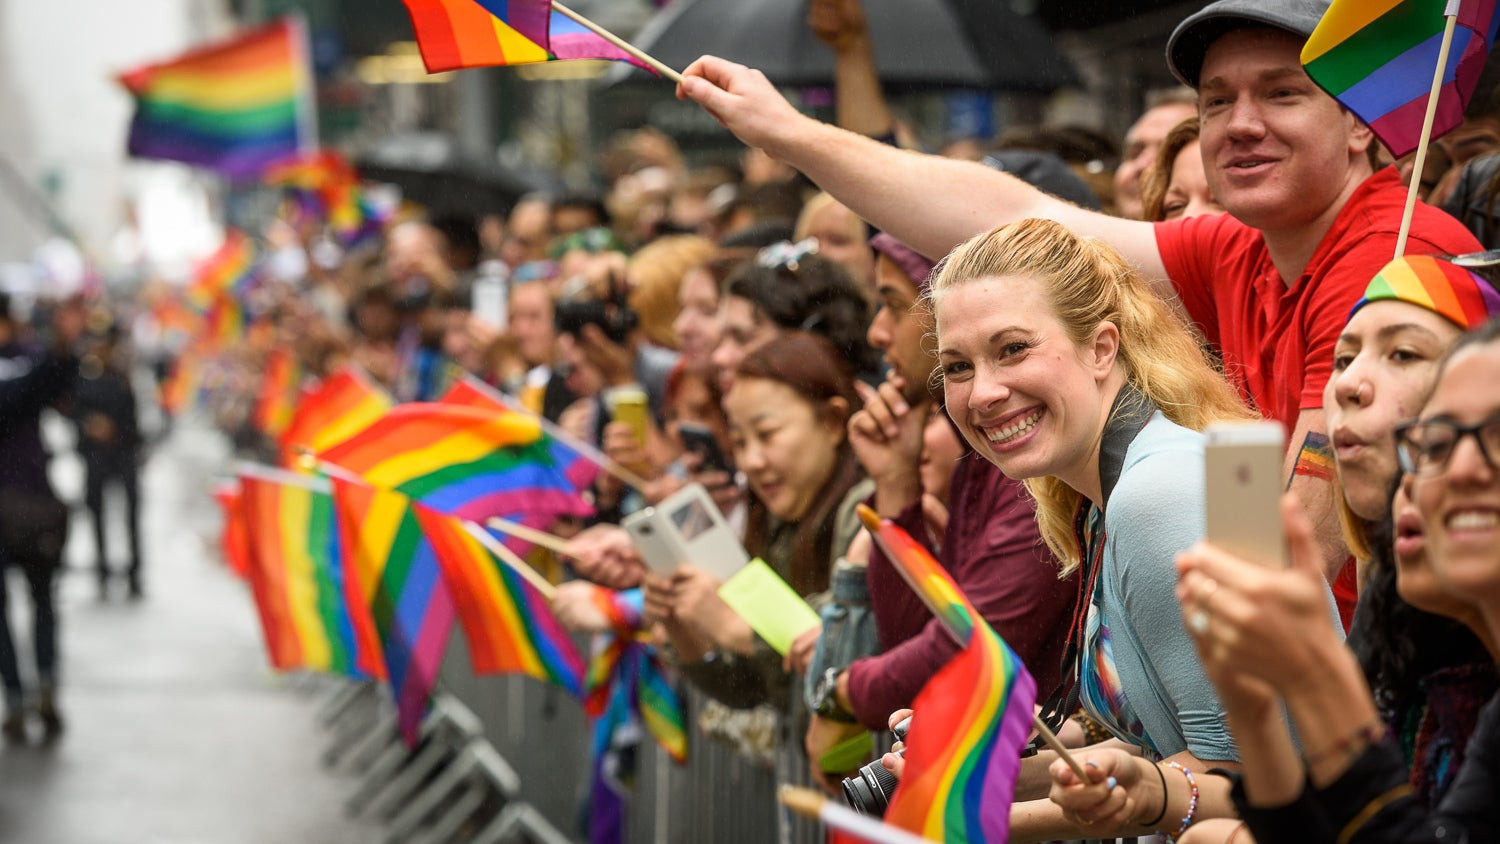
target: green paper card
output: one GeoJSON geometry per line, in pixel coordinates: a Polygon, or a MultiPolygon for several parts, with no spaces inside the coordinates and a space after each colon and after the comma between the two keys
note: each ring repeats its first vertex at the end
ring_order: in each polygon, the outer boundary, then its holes
{"type": "Polygon", "coordinates": [[[862,731],[835,745],[823,754],[819,760],[821,771],[830,774],[845,774],[856,770],[868,760],[874,751],[873,737],[869,731],[862,731]]]}
{"type": "Polygon", "coordinates": [[[821,623],[819,616],[773,569],[760,558],[756,558],[742,568],[720,587],[717,595],[739,615],[778,653],[786,655],[797,636],[821,623]]]}

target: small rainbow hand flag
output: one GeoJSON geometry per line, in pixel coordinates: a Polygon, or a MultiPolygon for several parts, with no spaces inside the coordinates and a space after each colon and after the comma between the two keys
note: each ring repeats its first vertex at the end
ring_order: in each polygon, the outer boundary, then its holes
{"type": "Polygon", "coordinates": [[[948,574],[927,551],[900,528],[861,505],[859,515],[888,556],[915,591],[964,648],[952,661],[935,673],[915,699],[906,752],[906,768],[884,818],[889,823],[932,840],[952,842],[1006,842],[1010,811],[1021,753],[1030,732],[1036,693],[1035,683],[1018,658],[973,607],[948,574]]]}
{"type": "Polygon", "coordinates": [[[1495,0],[1334,0],[1302,50],[1301,60],[1309,76],[1364,122],[1397,158],[1417,149],[1449,8],[1457,6],[1457,24],[1444,74],[1432,134],[1434,138],[1462,124],[1464,110],[1473,95],[1500,22],[1495,13],[1495,0]]]}
{"type": "Polygon", "coordinates": [[[423,59],[429,74],[472,67],[513,65],[570,59],[602,59],[628,61],[642,67],[649,67],[570,19],[552,10],[549,0],[403,0],[410,16],[423,59]]]}
{"type": "Polygon", "coordinates": [[[409,746],[415,746],[454,624],[455,608],[453,595],[442,575],[436,553],[406,496],[334,477],[332,481],[334,501],[347,556],[346,598],[351,604],[364,601],[370,612],[356,627],[356,640],[362,649],[377,646],[398,709],[398,729],[409,746]]]}
{"type": "Polygon", "coordinates": [[[343,559],[328,481],[242,463],[239,472],[251,587],[260,615],[272,666],[280,670],[304,669],[351,675],[361,674],[355,660],[356,641],[349,609],[345,601],[343,559]]]}
{"type": "Polygon", "coordinates": [[[458,619],[468,640],[472,664],[476,674],[523,673],[550,683],[580,698],[583,693],[584,663],[568,634],[553,615],[547,598],[508,562],[487,546],[492,540],[482,527],[432,510],[420,505],[413,505],[418,519],[432,546],[454,599],[458,619]]]}
{"type": "Polygon", "coordinates": [[[380,234],[387,216],[366,198],[357,169],[340,154],[330,150],[319,150],[280,161],[268,168],[262,177],[266,184],[286,189],[295,197],[300,207],[313,218],[327,224],[339,241],[347,248],[380,234]]]}
{"type": "Polygon", "coordinates": [[[186,290],[186,297],[199,313],[206,313],[221,299],[227,296],[243,304],[259,278],[256,250],[253,241],[240,230],[230,228],[219,248],[196,268],[193,280],[186,290]]]}
{"type": "Polygon", "coordinates": [[[254,420],[257,428],[274,439],[286,431],[293,417],[296,399],[299,394],[302,375],[300,365],[293,351],[284,347],[277,347],[271,351],[268,357],[264,379],[258,390],[254,412],[254,420]]]}
{"type": "Polygon", "coordinates": [[[231,40],[197,49],[165,62],[146,65],[122,74],[118,79],[136,100],[136,111],[129,130],[128,151],[131,156],[173,160],[214,169],[232,177],[251,178],[274,161],[313,144],[312,81],[303,28],[299,21],[289,19],[247,32],[231,40]]]}
{"type": "Polygon", "coordinates": [[[279,441],[288,465],[297,465],[304,453],[320,451],[354,435],[379,419],[394,404],[389,396],[355,368],[344,368],[333,373],[301,396],[279,441]]]}
{"type": "Polygon", "coordinates": [[[554,462],[537,421],[522,414],[442,403],[408,403],[394,407],[358,433],[318,453],[318,459],[356,474],[375,487],[398,491],[435,510],[478,522],[497,516],[545,531],[560,516],[587,516],[592,510],[554,462]]]}

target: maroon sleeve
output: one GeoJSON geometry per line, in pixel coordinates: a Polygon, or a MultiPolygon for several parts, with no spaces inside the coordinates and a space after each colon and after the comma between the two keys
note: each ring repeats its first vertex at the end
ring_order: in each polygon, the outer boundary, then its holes
{"type": "MultiPolygon", "coordinates": [[[[955,474],[950,501],[952,512],[940,562],[951,572],[957,584],[1035,676],[1044,695],[1056,682],[1068,615],[1076,594],[1073,580],[1059,581],[1056,564],[1041,542],[1035,523],[1034,505],[1020,484],[1005,477],[997,468],[970,451],[955,474]]],[[[916,601],[917,613],[906,613],[891,626],[914,631],[897,642],[887,642],[882,628],[883,654],[856,661],[849,668],[848,690],[855,715],[868,727],[884,730],[891,711],[909,706],[927,680],[959,650],[948,632],[916,601]]],[[[878,628],[882,612],[909,608],[906,598],[916,599],[887,560],[872,558],[868,572],[878,628]]],[[[912,535],[925,539],[925,530],[912,535]]],[[[920,525],[903,524],[909,531],[920,525]]]]}

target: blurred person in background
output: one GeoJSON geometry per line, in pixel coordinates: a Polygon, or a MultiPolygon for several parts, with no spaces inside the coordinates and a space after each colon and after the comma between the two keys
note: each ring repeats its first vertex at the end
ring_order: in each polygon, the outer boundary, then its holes
{"type": "Polygon", "coordinates": [[[543,260],[547,258],[547,247],[553,237],[552,227],[552,212],[550,200],[543,196],[534,194],[522,197],[512,209],[505,224],[504,239],[500,248],[499,258],[512,270],[527,262],[543,260]]]}
{"type": "Polygon", "coordinates": [[[1206,179],[1199,144],[1199,122],[1196,115],[1180,122],[1162,140],[1156,159],[1140,178],[1140,194],[1142,206],[1142,219],[1157,222],[1209,214],[1223,214],[1225,210],[1214,197],[1206,179]]]}
{"type": "Polygon", "coordinates": [[[41,414],[47,408],[65,405],[78,377],[78,362],[72,347],[86,325],[82,305],[77,300],[58,303],[51,312],[50,337],[33,339],[11,312],[11,297],[0,293],[0,681],[4,688],[5,710],[0,732],[6,741],[17,742],[27,739],[27,715],[33,712],[40,719],[47,738],[56,738],[64,728],[56,694],[59,681],[55,582],[67,536],[69,511],[52,489],[47,472],[49,457],[41,433],[41,414]],[[32,645],[34,653],[34,699],[29,701],[10,624],[9,574],[16,568],[26,581],[32,604],[32,645]]]}
{"type": "Polygon", "coordinates": [[[875,281],[874,254],[868,244],[869,231],[865,222],[827,193],[820,192],[807,201],[796,221],[793,240],[799,243],[809,238],[816,240],[818,254],[843,266],[861,289],[868,292],[872,300],[875,281]]]}
{"type": "Polygon", "coordinates": [[[1156,159],[1158,150],[1171,129],[1187,118],[1198,116],[1198,100],[1196,92],[1185,86],[1148,93],[1144,111],[1126,132],[1121,161],[1115,172],[1115,207],[1117,215],[1129,219],[1145,219],[1140,186],[1141,177],[1156,159]]]}
{"type": "Polygon", "coordinates": [[[110,323],[81,360],[70,412],[78,433],[77,450],[85,465],[85,502],[93,523],[96,576],[100,598],[107,598],[111,573],[107,542],[105,496],[107,488],[116,485],[124,496],[129,562],[125,573],[130,598],[142,597],[139,474],[142,440],[138,423],[138,409],[127,360],[120,350],[121,332],[116,324],[110,323]]]}

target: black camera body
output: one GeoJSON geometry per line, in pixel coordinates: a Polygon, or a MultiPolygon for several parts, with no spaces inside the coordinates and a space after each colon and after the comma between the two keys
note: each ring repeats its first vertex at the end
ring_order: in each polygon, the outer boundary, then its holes
{"type": "Polygon", "coordinates": [[[629,334],[639,325],[639,316],[629,305],[627,292],[619,281],[612,279],[610,284],[611,294],[606,300],[561,298],[555,303],[554,322],[557,333],[578,336],[585,325],[595,325],[615,344],[625,344],[629,334]]]}
{"type": "MultiPolygon", "coordinates": [[[[843,779],[842,785],[845,801],[851,808],[860,813],[879,817],[883,816],[897,787],[898,778],[885,768],[878,759],[858,769],[854,776],[843,779]]],[[[891,729],[898,741],[905,741],[912,716],[908,716],[891,729]]],[[[905,747],[896,754],[904,757],[905,747]]]]}

